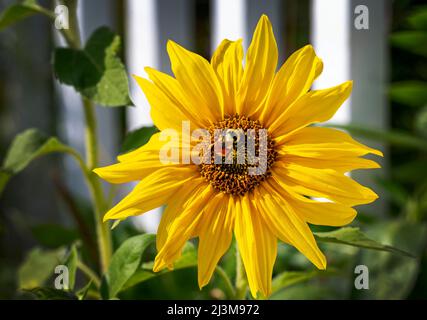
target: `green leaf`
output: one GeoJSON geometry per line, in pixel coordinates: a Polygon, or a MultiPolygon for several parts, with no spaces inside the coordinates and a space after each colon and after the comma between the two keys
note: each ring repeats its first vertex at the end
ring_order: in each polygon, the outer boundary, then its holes
{"type": "Polygon", "coordinates": [[[412,107],[422,107],[427,105],[427,83],[420,81],[404,81],[402,82],[396,82],[391,84],[390,91],[390,96],[392,100],[412,107]]]}
{"type": "Polygon", "coordinates": [[[42,12],[43,8],[39,6],[35,0],[26,0],[17,4],[13,4],[5,9],[0,16],[0,31],[8,27],[13,24],[33,15],[42,12]]]}
{"type": "Polygon", "coordinates": [[[158,132],[158,130],[156,127],[152,126],[153,127],[142,127],[136,130],[129,132],[126,136],[122,145],[121,149],[121,153],[125,153],[133,150],[139,147],[144,145],[148,142],[152,135],[158,132]]]}
{"type": "Polygon", "coordinates": [[[105,106],[112,107],[129,105],[131,102],[129,96],[127,75],[124,66],[118,57],[118,53],[120,48],[120,37],[112,32],[106,27],[101,27],[92,34],[83,50],[72,49],[68,48],[56,48],[54,55],[54,71],[59,81],[72,86],[87,99],[91,100],[100,105],[105,106]]]}
{"type": "Polygon", "coordinates": [[[68,146],[64,145],[54,137],[48,137],[36,129],[28,129],[15,137],[8,151],[0,172],[0,192],[3,190],[6,183],[12,175],[17,174],[28,166],[30,162],[43,155],[55,152],[63,152],[71,150],[68,146]]]}
{"type": "Polygon", "coordinates": [[[402,31],[391,34],[391,41],[392,45],[418,55],[427,56],[427,46],[425,45],[427,42],[427,32],[421,31],[402,31]]]}
{"type": "Polygon", "coordinates": [[[43,286],[46,280],[53,276],[54,276],[54,270],[57,265],[60,265],[64,255],[64,249],[62,248],[54,250],[43,250],[39,248],[33,248],[29,253],[25,260],[18,270],[18,275],[19,287],[22,289],[31,289],[43,286]]]}
{"type": "Polygon", "coordinates": [[[41,224],[32,227],[31,230],[33,235],[39,243],[41,245],[45,247],[52,248],[58,248],[56,247],[71,245],[74,241],[78,239],[79,235],[76,230],[66,228],[60,225],[50,224],[41,224]]]}
{"type": "Polygon", "coordinates": [[[424,7],[417,10],[412,14],[408,17],[408,21],[411,26],[416,29],[423,30],[427,30],[427,7],[424,7]]]}
{"type": "MultiPolygon", "coordinates": [[[[171,272],[170,270],[165,270],[158,272],[153,272],[153,261],[148,263],[144,263],[129,279],[123,287],[122,290],[125,290],[131,287],[148,280],[159,276],[166,273],[171,272]]],[[[197,266],[197,255],[196,250],[193,245],[189,242],[187,242],[183,249],[182,255],[174,264],[173,271],[191,267],[197,266]]]]}
{"type": "Polygon", "coordinates": [[[369,272],[369,290],[353,290],[354,298],[363,299],[398,300],[407,298],[415,284],[418,274],[420,266],[420,259],[425,249],[425,245],[427,238],[427,227],[425,223],[413,223],[401,220],[384,221],[368,227],[370,232],[375,238],[393,245],[397,245],[406,251],[410,252],[418,259],[409,259],[404,256],[398,255],[392,255],[385,252],[362,251],[357,264],[367,265],[369,272]]]}
{"type": "Polygon", "coordinates": [[[16,136],[9,149],[6,157],[3,163],[3,170],[9,173],[15,174],[18,173],[27,167],[29,163],[38,157],[53,152],[59,152],[70,149],[61,143],[54,137],[48,137],[36,129],[29,129],[16,136]]]}
{"type": "Polygon", "coordinates": [[[155,242],[155,235],[151,234],[143,234],[127,239],[117,250],[113,256],[108,270],[103,278],[101,292],[104,299],[114,298],[124,285],[140,266],[141,264],[143,254],[147,247],[155,242]]]}
{"type": "Polygon", "coordinates": [[[70,251],[69,255],[66,260],[65,264],[68,268],[69,278],[68,280],[69,288],[64,288],[73,291],[75,286],[75,281],[77,269],[78,259],[78,254],[77,250],[76,245],[72,245],[70,251]]]}
{"type": "Polygon", "coordinates": [[[73,293],[48,287],[38,287],[30,289],[23,290],[32,294],[39,300],[77,300],[77,298],[73,293]]]}
{"type": "Polygon", "coordinates": [[[93,282],[91,279],[84,287],[79,290],[78,290],[77,294],[78,300],[84,300],[86,297],[88,293],[92,286],[93,282]]]}
{"type": "Polygon", "coordinates": [[[427,150],[427,141],[412,135],[406,132],[398,131],[384,131],[376,129],[368,128],[358,125],[351,124],[347,125],[329,124],[326,126],[343,129],[348,131],[352,134],[360,137],[389,143],[392,145],[409,148],[418,149],[423,151],[427,150]]]}
{"type": "Polygon", "coordinates": [[[281,273],[274,277],[272,284],[272,294],[278,291],[298,283],[304,282],[309,280],[317,276],[324,274],[325,272],[315,270],[313,271],[286,271],[281,273]]]}
{"type": "Polygon", "coordinates": [[[405,251],[399,249],[392,246],[379,243],[376,241],[371,239],[361,232],[359,228],[351,227],[345,227],[333,231],[327,232],[318,232],[314,233],[316,239],[320,242],[332,243],[343,244],[357,247],[394,253],[410,257],[413,257],[413,255],[405,251]]]}

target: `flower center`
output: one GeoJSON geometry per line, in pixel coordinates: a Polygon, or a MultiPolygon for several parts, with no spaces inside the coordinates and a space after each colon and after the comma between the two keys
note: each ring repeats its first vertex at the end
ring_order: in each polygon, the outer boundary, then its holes
{"type": "Polygon", "coordinates": [[[248,117],[237,115],[226,116],[225,119],[211,125],[208,129],[210,135],[211,143],[209,146],[210,151],[199,166],[200,174],[218,191],[234,195],[243,195],[253,189],[271,175],[270,169],[276,158],[277,153],[274,149],[274,141],[270,138],[266,129],[264,129],[258,120],[252,120],[248,117]]]}

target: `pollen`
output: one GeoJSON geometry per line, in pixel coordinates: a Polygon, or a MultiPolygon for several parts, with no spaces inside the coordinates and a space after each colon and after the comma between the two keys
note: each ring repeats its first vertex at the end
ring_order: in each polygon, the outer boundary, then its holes
{"type": "Polygon", "coordinates": [[[235,114],[215,123],[208,128],[210,134],[211,144],[209,145],[210,153],[199,166],[200,173],[212,186],[217,191],[229,194],[241,196],[252,190],[271,175],[270,169],[276,159],[277,153],[274,148],[274,141],[258,120],[252,120],[247,117],[235,114]],[[264,138],[262,138],[261,131],[265,132],[264,138]]]}

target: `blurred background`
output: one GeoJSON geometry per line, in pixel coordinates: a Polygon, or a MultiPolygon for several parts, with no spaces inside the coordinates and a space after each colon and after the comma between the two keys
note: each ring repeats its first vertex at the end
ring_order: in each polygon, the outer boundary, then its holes
{"type": "MultiPolygon", "coordinates": [[[[122,37],[122,56],[129,74],[145,75],[143,67],[148,66],[170,73],[170,65],[166,50],[166,40],[171,39],[209,59],[215,48],[223,38],[235,39],[242,38],[246,49],[259,16],[266,13],[272,22],[279,49],[280,65],[294,51],[310,42],[324,62],[324,72],[315,83],[314,88],[326,88],[350,79],[354,80],[354,89],[351,97],[328,124],[348,130],[357,139],[384,152],[381,170],[357,172],[353,175],[357,180],[372,187],[381,197],[374,204],[358,207],[359,215],[355,222],[373,238],[411,252],[415,259],[348,247],[324,246],[331,269],[336,271],[330,275],[311,278],[274,293],[272,299],[390,299],[427,298],[427,231],[426,226],[427,192],[427,8],[422,0],[176,0],[84,0],[79,2],[78,12],[83,41],[99,26],[107,25],[122,37]],[[368,266],[370,273],[370,290],[354,290],[354,267],[359,264],[368,266]],[[367,29],[360,29],[357,19],[367,8],[367,29]]],[[[94,243],[89,198],[83,179],[74,163],[59,154],[37,160],[11,180],[0,198],[0,298],[18,298],[22,296],[16,291],[25,281],[25,262],[34,257],[34,249],[54,251],[79,239],[84,239],[87,246],[85,254],[96,262],[96,254],[89,244],[94,243]]],[[[83,152],[83,116],[79,97],[72,88],[59,84],[54,77],[51,64],[52,49],[64,43],[47,18],[37,15],[0,32],[0,160],[2,160],[14,136],[29,127],[36,127],[50,135],[54,135],[83,152]]],[[[149,114],[149,107],[142,93],[130,78],[132,101],[136,107],[122,108],[98,108],[102,165],[111,164],[123,147],[121,143],[129,131],[152,124],[149,114]]],[[[129,289],[142,298],[216,298],[215,281],[202,291],[198,290],[194,268],[186,268],[129,289]],[[192,276],[195,281],[184,281],[192,276]]],[[[113,233],[115,244],[138,232],[155,232],[161,213],[160,209],[120,225],[113,233]]],[[[292,248],[280,244],[275,270],[305,270],[313,267],[292,248]]],[[[131,186],[114,189],[121,198],[131,186]]],[[[0,11],[13,2],[0,0],[0,11]]],[[[224,257],[224,267],[233,270],[230,262],[224,257]]],[[[51,1],[39,1],[46,7],[52,7],[51,1]]]]}

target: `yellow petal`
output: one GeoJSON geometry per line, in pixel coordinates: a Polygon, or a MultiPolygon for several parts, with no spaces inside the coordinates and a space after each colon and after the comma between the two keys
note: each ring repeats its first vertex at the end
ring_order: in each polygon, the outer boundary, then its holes
{"type": "Polygon", "coordinates": [[[258,107],[263,101],[276,71],[278,56],[278,51],[271,24],[267,16],[263,15],[260,19],[257,25],[250,45],[248,49],[243,75],[242,82],[239,90],[238,97],[237,114],[247,114],[258,107]]]}
{"type": "Polygon", "coordinates": [[[234,223],[233,211],[229,202],[233,201],[231,196],[219,193],[207,204],[203,217],[200,223],[199,232],[198,263],[198,281],[200,289],[207,284],[208,284],[219,260],[229,248],[232,238],[234,223]]]}
{"type": "Polygon", "coordinates": [[[152,135],[149,141],[144,145],[136,149],[124,154],[117,156],[118,161],[123,162],[134,162],[143,160],[149,158],[153,155],[156,155],[159,160],[159,153],[162,146],[167,142],[161,140],[161,132],[152,135]]]}
{"type": "Polygon", "coordinates": [[[99,177],[111,183],[116,184],[121,184],[144,179],[146,176],[159,169],[170,166],[176,166],[172,164],[170,165],[163,165],[158,159],[158,155],[150,155],[151,159],[147,157],[144,161],[138,162],[124,162],[111,165],[105,167],[97,168],[93,170],[99,177]]]}
{"type": "Polygon", "coordinates": [[[173,264],[176,259],[180,257],[182,249],[188,239],[190,239],[194,234],[198,233],[197,230],[199,223],[203,215],[203,210],[206,205],[210,201],[214,194],[214,192],[211,185],[202,184],[195,192],[193,196],[184,210],[171,224],[168,232],[168,236],[163,246],[162,246],[155,259],[153,270],[157,272],[164,268],[173,264]]]}
{"type": "Polygon", "coordinates": [[[356,157],[340,157],[329,159],[318,158],[302,157],[291,155],[287,155],[276,158],[276,161],[282,161],[288,163],[294,163],[302,166],[319,169],[331,169],[336,171],[340,173],[344,173],[349,172],[353,170],[360,169],[371,169],[380,168],[380,166],[377,162],[367,159],[356,157]]]}
{"type": "Polygon", "coordinates": [[[161,130],[169,128],[172,128],[176,130],[181,130],[182,125],[182,121],[188,120],[179,107],[180,105],[175,103],[171,98],[167,96],[154,84],[148,80],[134,75],[134,78],[144,93],[151,107],[150,114],[153,121],[157,128],[161,130]]]}
{"type": "Polygon", "coordinates": [[[303,220],[309,223],[317,225],[334,226],[343,226],[352,222],[357,214],[356,210],[348,206],[330,202],[322,202],[310,199],[292,192],[291,190],[282,188],[274,179],[270,179],[268,182],[271,187],[291,206],[293,211],[303,220]]]}
{"type": "Polygon", "coordinates": [[[291,244],[311,261],[318,269],[326,269],[326,258],[318,247],[311,231],[307,224],[294,212],[293,208],[268,185],[268,183],[263,183],[254,193],[254,198],[258,203],[259,211],[262,217],[268,226],[277,237],[283,241],[287,241],[291,244]]]}
{"type": "Polygon", "coordinates": [[[167,45],[167,49],[171,62],[173,73],[183,89],[183,93],[187,98],[190,103],[192,103],[193,109],[199,115],[209,119],[212,123],[221,120],[224,113],[223,106],[223,98],[220,84],[214,71],[209,62],[202,57],[185,49],[172,41],[168,41],[167,45]]]}
{"type": "Polygon", "coordinates": [[[242,40],[232,41],[225,39],[220,44],[213,55],[211,61],[211,63],[217,75],[220,80],[224,98],[224,111],[225,115],[232,115],[236,113],[236,100],[238,89],[239,89],[243,73],[243,67],[242,63],[243,55],[242,40]]]}
{"type": "Polygon", "coordinates": [[[279,116],[295,101],[309,90],[314,80],[322,70],[322,61],[316,55],[312,46],[309,44],[291,55],[276,74],[271,86],[265,103],[256,114],[258,119],[260,119],[266,127],[270,126],[273,122],[279,116]]]}
{"type": "Polygon", "coordinates": [[[364,145],[358,142],[345,132],[331,128],[317,127],[306,127],[290,135],[283,136],[275,139],[276,145],[279,149],[279,153],[286,154],[290,154],[307,157],[326,158],[333,158],[345,156],[362,156],[371,153],[376,155],[383,156],[382,152],[364,145]]]}
{"type": "Polygon", "coordinates": [[[162,132],[154,134],[150,139],[148,143],[130,152],[118,156],[118,161],[123,163],[126,162],[132,163],[133,162],[154,161],[156,160],[161,162],[161,157],[162,149],[169,154],[172,152],[177,155],[177,159],[164,159],[164,165],[179,165],[181,163],[181,157],[185,155],[188,157],[192,155],[197,154],[197,150],[192,150],[189,139],[184,139],[183,136],[179,136],[175,131],[173,136],[168,136],[167,131],[162,131],[162,132]]]}
{"type": "MultiPolygon", "coordinates": [[[[209,124],[204,115],[199,113],[199,108],[195,107],[193,103],[184,95],[184,90],[180,84],[176,79],[165,73],[159,71],[152,68],[146,67],[145,70],[151,80],[154,84],[163,94],[167,99],[170,104],[170,108],[178,109],[183,116],[183,119],[177,115],[177,119],[174,121],[189,120],[194,128],[204,127],[209,124]]],[[[166,112],[171,109],[163,107],[155,111],[159,113],[159,117],[170,117],[170,115],[162,115],[166,112]]],[[[181,131],[181,123],[179,129],[181,131]]]]}
{"type": "Polygon", "coordinates": [[[104,221],[111,219],[123,219],[129,216],[129,211],[125,210],[132,208],[137,208],[140,214],[158,207],[166,203],[172,194],[178,190],[182,185],[190,181],[193,177],[197,177],[197,171],[192,167],[169,167],[157,170],[139,182],[132,192],[130,193],[115,206],[106,213],[104,217],[104,221]]]}
{"type": "Polygon", "coordinates": [[[330,169],[315,169],[294,164],[286,164],[285,166],[277,165],[272,169],[273,173],[273,177],[283,188],[291,190],[302,195],[318,197],[324,197],[339,203],[350,206],[365,204],[372,202],[379,197],[371,190],[361,185],[343,174],[330,169]]]}
{"type": "Polygon", "coordinates": [[[271,283],[273,267],[277,254],[277,238],[272,234],[270,230],[261,218],[257,209],[254,205],[254,201],[251,201],[247,195],[240,198],[236,198],[235,217],[235,235],[239,251],[241,255],[246,272],[251,293],[253,297],[257,296],[259,290],[266,298],[271,294],[271,283]]]}
{"type": "Polygon", "coordinates": [[[177,192],[170,197],[168,201],[157,230],[156,243],[157,250],[160,251],[164,245],[167,239],[171,225],[174,221],[184,210],[188,204],[192,202],[192,197],[201,189],[206,188],[205,184],[205,179],[201,177],[192,180],[190,184],[186,184],[181,187],[177,192]]]}
{"type": "Polygon", "coordinates": [[[271,133],[275,137],[279,137],[283,135],[288,135],[297,130],[313,123],[328,121],[336,112],[342,104],[350,95],[352,88],[352,81],[348,81],[333,88],[311,91],[302,96],[283,112],[272,124],[269,128],[271,133]]]}

